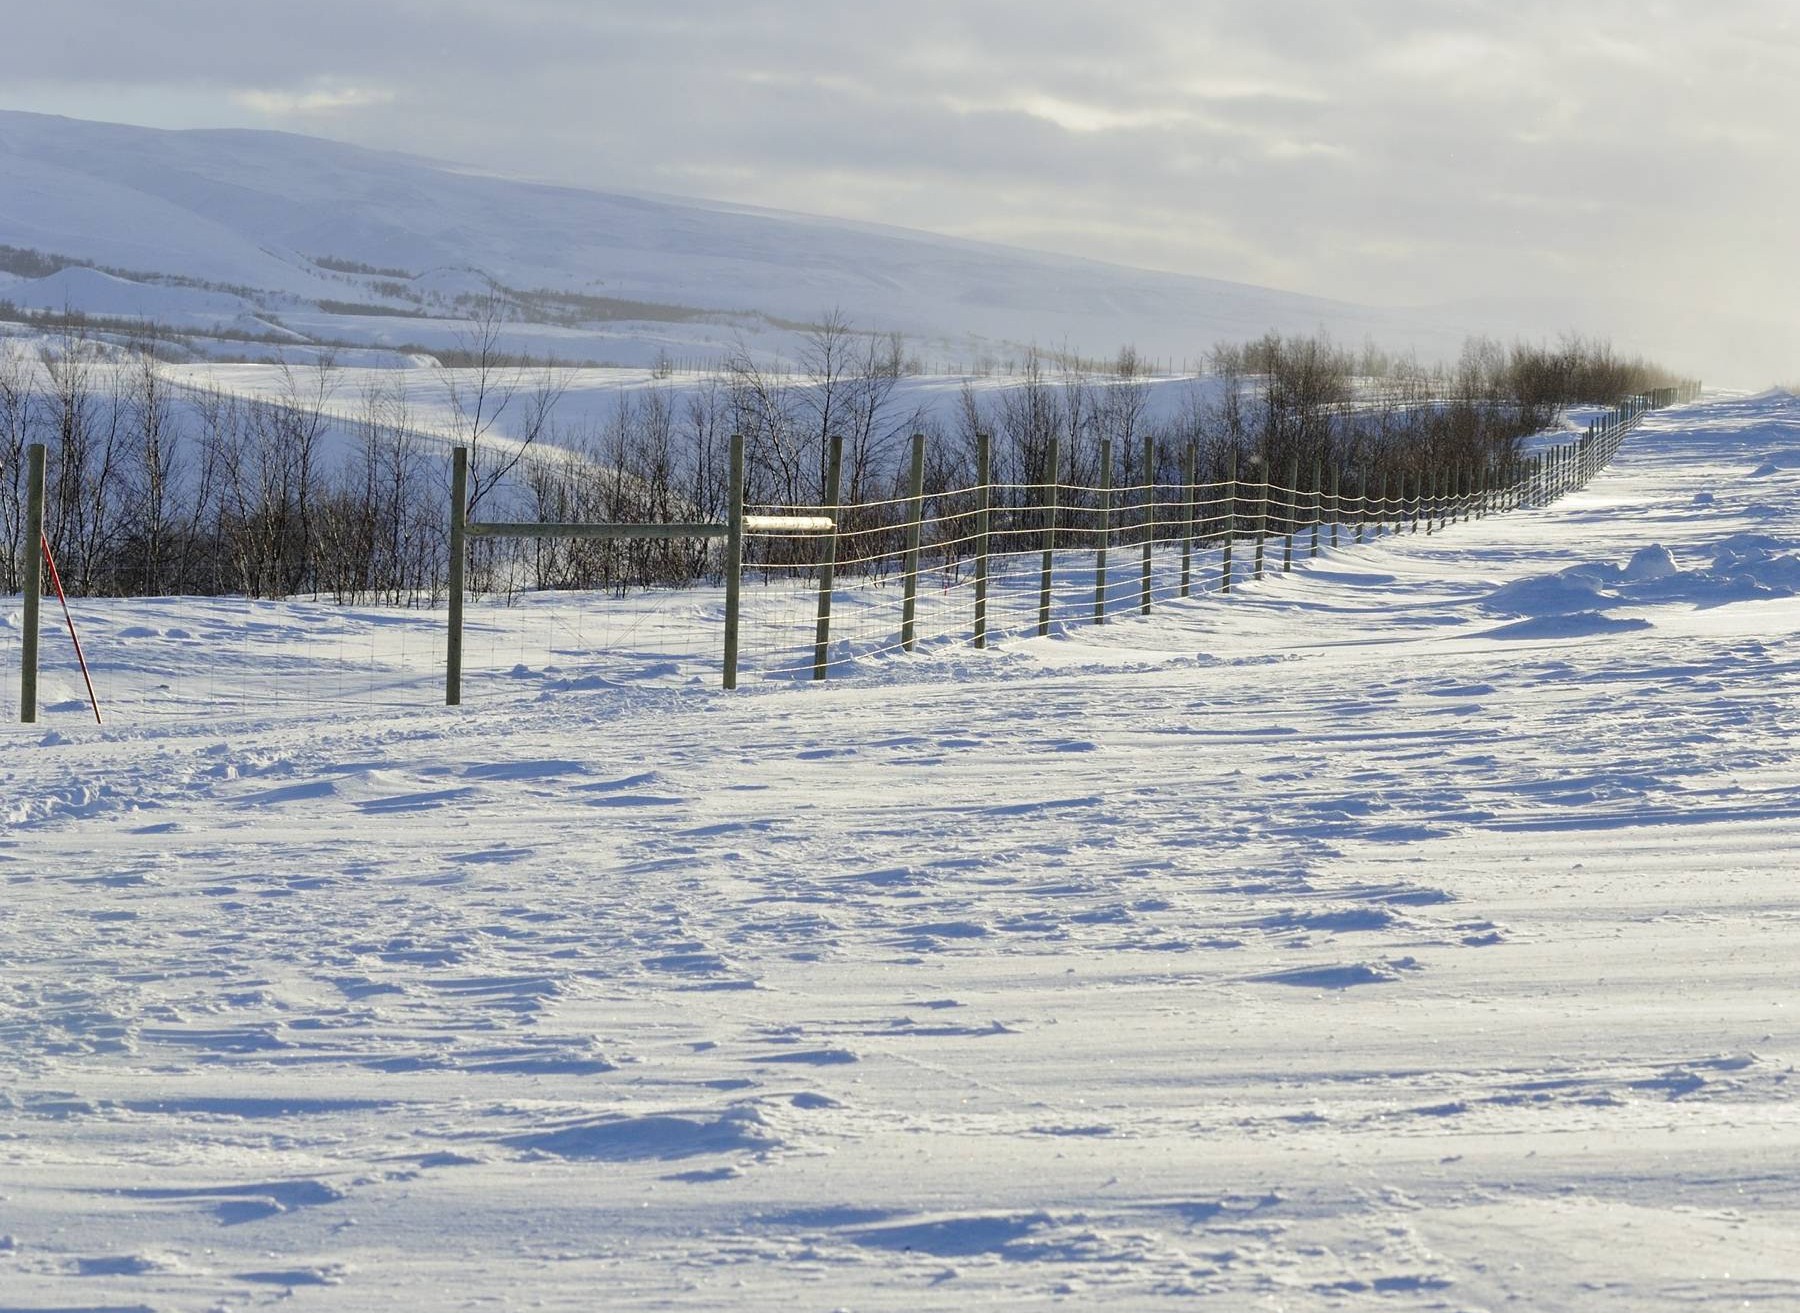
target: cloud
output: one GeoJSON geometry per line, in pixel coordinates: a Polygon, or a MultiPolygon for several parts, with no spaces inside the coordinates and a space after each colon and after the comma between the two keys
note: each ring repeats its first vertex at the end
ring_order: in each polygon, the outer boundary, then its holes
{"type": "Polygon", "coordinates": [[[324,114],[391,104],[396,98],[395,93],[387,89],[341,86],[325,86],[302,91],[280,90],[238,90],[231,93],[231,100],[236,104],[261,114],[273,117],[324,114]]]}
{"type": "Polygon", "coordinates": [[[221,124],[279,124],[583,186],[673,192],[913,226],[1376,303],[1418,303],[1499,296],[1623,301],[1655,298],[1744,313],[1800,298],[1800,252],[1784,228],[1800,197],[1785,126],[1800,119],[1800,17],[1790,0],[1718,0],[1704,7],[1644,0],[1131,0],[1104,7],[1070,0],[913,0],[904,8],[840,0],[694,0],[656,7],[595,0],[311,0],[307,6],[242,5],[241,0],[64,0],[19,14],[0,49],[0,89],[28,77],[65,114],[87,88],[136,84],[135,107],[164,92],[191,126],[197,97],[211,95],[221,124]]]}

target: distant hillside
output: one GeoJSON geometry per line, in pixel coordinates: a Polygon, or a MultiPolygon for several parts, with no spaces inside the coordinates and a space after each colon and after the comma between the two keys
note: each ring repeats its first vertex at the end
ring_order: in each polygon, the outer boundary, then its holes
{"type": "MultiPolygon", "coordinates": [[[[614,325],[585,346],[576,330],[560,354],[631,360],[653,338],[660,349],[721,347],[734,333],[766,334],[838,306],[862,328],[901,331],[920,342],[1034,342],[1103,355],[1130,341],[1148,355],[1197,358],[1216,340],[1313,329],[1434,351],[1459,341],[1464,326],[1244,285],[1137,270],[875,226],[700,203],[636,197],[512,180],[433,161],[288,134],[231,130],[173,132],[0,111],[0,245],[79,259],[111,271],[171,275],[212,299],[142,294],[93,278],[49,282],[28,265],[0,284],[0,298],[41,306],[64,294],[68,307],[100,314],[134,303],[174,323],[212,316],[240,324],[264,311],[303,334],[381,345],[433,343],[422,317],[454,317],[457,300],[493,279],[509,287],[579,295],[538,305],[531,315],[567,332],[589,325],[614,325]],[[624,324],[662,324],[649,332],[619,329],[624,324]]],[[[550,350],[559,337],[546,331],[535,345],[550,350]]]]}

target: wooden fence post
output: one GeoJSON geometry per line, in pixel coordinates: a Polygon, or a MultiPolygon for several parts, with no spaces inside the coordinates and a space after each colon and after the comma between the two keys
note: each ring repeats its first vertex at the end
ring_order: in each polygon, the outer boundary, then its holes
{"type": "Polygon", "coordinates": [[[916,637],[916,611],[923,514],[923,487],[925,440],[923,433],[915,433],[912,438],[906,554],[904,564],[904,585],[901,632],[901,646],[904,651],[912,652],[916,637]]]}
{"type": "Polygon", "coordinates": [[[1099,625],[1105,623],[1107,551],[1111,517],[1111,495],[1113,483],[1112,444],[1110,439],[1102,439],[1100,446],[1101,477],[1095,576],[1094,624],[1099,625]]]}
{"type": "Polygon", "coordinates": [[[1235,532],[1235,512],[1237,469],[1237,451],[1234,445],[1226,454],[1226,463],[1222,523],[1223,543],[1221,573],[1221,592],[1230,593],[1232,584],[1232,551],[1235,532]]]}
{"type": "Polygon", "coordinates": [[[1253,576],[1257,581],[1263,578],[1264,568],[1265,544],[1270,485],[1270,469],[1267,457],[1258,460],[1259,480],[1255,519],[1254,552],[1254,565],[1253,576]]]}
{"type": "Polygon", "coordinates": [[[1145,536],[1142,547],[1142,572],[1140,592],[1140,611],[1144,616],[1151,613],[1153,550],[1158,522],[1159,510],[1156,495],[1157,490],[1154,442],[1153,435],[1144,438],[1144,458],[1146,501],[1146,522],[1144,526],[1145,536]]]}
{"type": "Polygon", "coordinates": [[[991,443],[989,434],[979,433],[977,437],[977,492],[976,535],[974,645],[977,649],[985,648],[987,636],[987,604],[991,499],[991,443]]]}
{"type": "Polygon", "coordinates": [[[825,511],[832,518],[833,530],[825,536],[819,567],[818,586],[819,592],[814,649],[813,680],[821,681],[827,678],[830,628],[837,546],[841,523],[841,469],[843,440],[840,434],[829,437],[828,461],[825,494],[825,511]]]}
{"type": "Polygon", "coordinates": [[[454,448],[450,497],[448,588],[449,613],[446,673],[446,706],[460,705],[463,656],[464,602],[466,555],[468,448],[459,446],[454,448]]]}
{"type": "Polygon", "coordinates": [[[1367,518],[1367,505],[1368,475],[1366,466],[1358,470],[1356,529],[1356,541],[1359,546],[1364,543],[1367,518]]]}
{"type": "Polygon", "coordinates": [[[1185,598],[1191,595],[1191,565],[1196,507],[1196,464],[1197,458],[1196,443],[1190,442],[1186,449],[1183,471],[1183,484],[1184,488],[1180,596],[1185,598]]]}
{"type": "Polygon", "coordinates": [[[1317,558],[1320,548],[1320,529],[1322,518],[1322,475],[1321,463],[1317,458],[1312,462],[1311,489],[1311,525],[1309,558],[1317,558]]]}
{"type": "Polygon", "coordinates": [[[1388,492],[1388,473],[1384,466],[1379,478],[1375,526],[1373,536],[1383,536],[1388,530],[1388,515],[1389,511],[1388,492]]]}
{"type": "Polygon", "coordinates": [[[1053,572],[1053,560],[1060,479],[1058,439],[1053,436],[1048,439],[1045,457],[1044,512],[1043,544],[1040,575],[1038,624],[1037,631],[1039,636],[1047,635],[1050,627],[1051,615],[1053,572]]]}
{"type": "Polygon", "coordinates": [[[1331,539],[1331,547],[1335,549],[1339,546],[1339,523],[1341,519],[1341,469],[1334,461],[1331,472],[1331,485],[1330,492],[1332,504],[1331,539]]]}
{"type": "Polygon", "coordinates": [[[35,724],[38,716],[38,683],[40,648],[40,613],[43,578],[43,563],[46,445],[34,442],[28,447],[26,478],[26,518],[24,543],[24,587],[21,643],[20,700],[20,723],[35,724]]]}
{"type": "Polygon", "coordinates": [[[724,689],[733,691],[737,686],[743,547],[744,493],[745,477],[743,436],[734,432],[730,441],[728,480],[728,512],[725,563],[725,622],[722,683],[724,689]]]}
{"type": "Polygon", "coordinates": [[[1284,573],[1291,572],[1294,541],[1298,520],[1299,496],[1298,486],[1299,476],[1299,463],[1296,455],[1290,461],[1287,472],[1286,503],[1286,530],[1282,568],[1284,573]]]}

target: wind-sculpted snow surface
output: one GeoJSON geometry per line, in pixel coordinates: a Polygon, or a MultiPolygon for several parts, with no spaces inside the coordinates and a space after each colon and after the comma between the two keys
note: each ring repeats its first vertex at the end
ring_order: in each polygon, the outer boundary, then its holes
{"type": "MultiPolygon", "coordinates": [[[[1796,1031],[1800,487],[1800,403],[1779,395],[1654,414],[1605,476],[1553,507],[1344,550],[1236,592],[1053,638],[871,662],[821,688],[766,683],[739,694],[532,670],[478,684],[466,708],[345,706],[281,701],[95,731],[77,702],[0,738],[0,1308],[657,1308],[1181,1307],[1631,1310],[1800,1304],[1800,1031],[1796,1031]]],[[[220,603],[171,603],[108,667],[115,684],[166,659],[167,634],[221,625],[220,603]]]]}

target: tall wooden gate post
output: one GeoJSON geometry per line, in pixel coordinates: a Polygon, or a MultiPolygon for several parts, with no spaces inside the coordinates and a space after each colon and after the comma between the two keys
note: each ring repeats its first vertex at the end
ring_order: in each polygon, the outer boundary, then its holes
{"type": "Polygon", "coordinates": [[[725,577],[725,625],[722,670],[722,687],[730,691],[737,687],[743,547],[744,507],[744,441],[741,434],[733,434],[730,441],[728,479],[728,513],[724,569],[725,577]]]}
{"type": "Polygon", "coordinates": [[[1101,476],[1095,575],[1094,623],[1098,625],[1105,623],[1107,550],[1110,531],[1113,478],[1112,439],[1102,439],[1100,446],[1101,476]]]}
{"type": "Polygon", "coordinates": [[[466,554],[468,448],[460,446],[454,448],[451,480],[448,579],[449,614],[446,674],[446,706],[456,706],[461,702],[466,554]]]}
{"type": "Polygon", "coordinates": [[[907,543],[904,567],[904,587],[901,632],[901,649],[909,652],[914,648],[916,637],[916,612],[923,512],[923,489],[925,438],[922,433],[915,433],[912,438],[908,512],[907,543]]]}
{"type": "Polygon", "coordinates": [[[21,723],[30,724],[37,722],[38,704],[38,672],[40,649],[40,611],[43,577],[43,530],[46,452],[45,443],[30,444],[27,459],[27,498],[24,553],[23,631],[21,637],[21,723]]]}
{"type": "Polygon", "coordinates": [[[825,539],[820,560],[818,582],[819,596],[818,600],[812,677],[816,682],[827,678],[830,626],[838,536],[841,530],[842,509],[840,504],[841,472],[843,439],[840,434],[829,437],[828,461],[825,494],[826,511],[831,516],[834,528],[825,539]]]}

